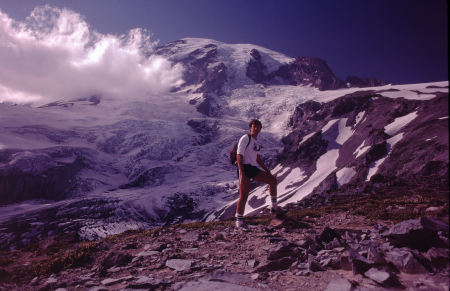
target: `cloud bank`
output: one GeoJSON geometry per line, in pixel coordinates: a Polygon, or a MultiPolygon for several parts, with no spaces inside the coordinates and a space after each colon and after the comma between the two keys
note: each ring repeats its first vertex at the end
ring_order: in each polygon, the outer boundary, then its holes
{"type": "Polygon", "coordinates": [[[125,35],[102,34],[92,30],[82,16],[73,11],[46,6],[42,6],[34,9],[24,22],[15,21],[0,10],[0,102],[41,104],[61,99],[73,99],[98,95],[116,98],[141,99],[151,94],[164,92],[182,83],[182,67],[178,65],[173,66],[167,59],[150,55],[157,42],[150,39],[151,35],[148,31],[138,28],[131,30],[125,35]]]}

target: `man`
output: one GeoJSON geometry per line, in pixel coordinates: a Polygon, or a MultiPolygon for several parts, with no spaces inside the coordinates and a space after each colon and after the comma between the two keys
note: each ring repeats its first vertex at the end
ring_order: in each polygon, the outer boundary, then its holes
{"type": "Polygon", "coordinates": [[[254,119],[249,122],[249,133],[242,136],[239,141],[237,151],[237,162],[239,173],[239,198],[236,211],[236,227],[241,228],[243,227],[243,216],[245,207],[250,189],[250,183],[251,179],[268,184],[269,184],[272,208],[270,212],[275,213],[281,210],[277,205],[277,179],[271,174],[269,169],[265,165],[258,152],[261,150],[261,146],[257,143],[257,138],[262,128],[262,123],[258,120],[254,119]],[[257,167],[260,166],[264,171],[261,170],[257,167]]]}

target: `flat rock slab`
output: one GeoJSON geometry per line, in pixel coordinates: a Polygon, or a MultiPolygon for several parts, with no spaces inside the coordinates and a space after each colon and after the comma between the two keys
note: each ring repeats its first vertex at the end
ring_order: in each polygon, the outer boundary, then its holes
{"type": "Polygon", "coordinates": [[[161,253],[157,251],[143,251],[139,253],[135,256],[138,257],[142,257],[151,256],[158,255],[161,253]]]}
{"type": "Polygon", "coordinates": [[[170,259],[166,261],[166,266],[176,271],[183,271],[190,270],[194,262],[193,260],[175,259],[170,259]]]}
{"type": "Polygon", "coordinates": [[[341,279],[337,279],[330,282],[325,290],[326,291],[349,291],[352,289],[352,285],[351,284],[347,279],[343,278],[341,279]]]}
{"type": "Polygon", "coordinates": [[[225,282],[213,281],[193,281],[186,283],[177,291],[208,291],[217,290],[224,291],[222,290],[233,291],[252,291],[261,290],[259,289],[253,288],[245,286],[238,285],[225,282]]]}
{"type": "Polygon", "coordinates": [[[365,276],[382,285],[389,281],[391,279],[391,275],[387,272],[379,270],[375,268],[371,268],[371,269],[364,273],[365,276]]]}
{"type": "Polygon", "coordinates": [[[117,284],[122,282],[123,281],[122,279],[108,278],[106,279],[105,279],[101,281],[102,285],[109,286],[117,284]]]}
{"type": "Polygon", "coordinates": [[[188,232],[181,237],[181,241],[188,242],[195,242],[199,240],[199,233],[195,232],[188,232]]]}
{"type": "Polygon", "coordinates": [[[233,284],[237,284],[248,283],[252,282],[252,281],[251,277],[247,274],[238,273],[228,272],[221,270],[216,270],[218,271],[214,272],[209,280],[216,281],[227,282],[233,284]]]}

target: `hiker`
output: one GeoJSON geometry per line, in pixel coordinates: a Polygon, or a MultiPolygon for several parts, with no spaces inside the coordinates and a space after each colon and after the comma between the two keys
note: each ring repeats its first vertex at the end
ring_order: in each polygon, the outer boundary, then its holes
{"type": "Polygon", "coordinates": [[[277,213],[280,209],[277,204],[277,180],[271,173],[262,160],[258,152],[261,150],[261,146],[257,143],[257,138],[262,128],[261,121],[254,119],[249,122],[249,133],[242,136],[238,142],[237,151],[237,163],[239,175],[239,198],[236,211],[236,227],[241,228],[243,227],[243,216],[245,207],[250,189],[250,183],[251,179],[256,181],[265,183],[269,185],[271,200],[271,213],[277,213]],[[260,166],[264,171],[260,170],[260,166]]]}

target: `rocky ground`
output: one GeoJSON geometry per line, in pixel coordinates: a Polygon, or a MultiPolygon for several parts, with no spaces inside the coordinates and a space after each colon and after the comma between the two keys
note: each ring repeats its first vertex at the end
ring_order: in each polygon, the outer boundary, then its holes
{"type": "Polygon", "coordinates": [[[176,224],[150,230],[130,231],[98,241],[80,242],[76,234],[50,237],[24,249],[0,253],[0,290],[377,290],[381,289],[432,290],[449,290],[448,197],[445,192],[428,195],[411,195],[405,191],[403,196],[370,196],[351,199],[340,197],[321,199],[311,198],[290,207],[285,215],[276,217],[267,213],[246,218],[248,225],[247,230],[236,230],[232,220],[204,223],[176,224]]]}

